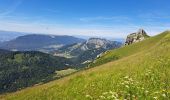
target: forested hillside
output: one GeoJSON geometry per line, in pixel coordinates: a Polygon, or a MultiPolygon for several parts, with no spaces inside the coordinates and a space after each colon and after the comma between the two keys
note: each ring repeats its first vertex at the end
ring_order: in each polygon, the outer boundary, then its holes
{"type": "Polygon", "coordinates": [[[32,51],[28,52],[12,52],[4,50],[0,50],[0,90],[1,94],[3,92],[14,91],[21,88],[33,85],[37,83],[47,81],[51,79],[53,77],[49,77],[57,70],[60,70],[65,69],[72,66],[68,64],[72,64],[71,63],[69,60],[61,57],[55,57],[51,55],[39,52],[32,51]]]}

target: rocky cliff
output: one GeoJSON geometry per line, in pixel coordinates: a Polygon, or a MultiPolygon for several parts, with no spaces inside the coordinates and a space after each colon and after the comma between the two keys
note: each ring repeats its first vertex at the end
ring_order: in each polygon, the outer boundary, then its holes
{"type": "Polygon", "coordinates": [[[142,29],[139,29],[137,32],[129,34],[126,39],[125,44],[125,45],[129,45],[133,43],[140,42],[138,41],[143,41],[145,39],[149,37],[146,32],[142,29]]]}
{"type": "Polygon", "coordinates": [[[77,55],[81,52],[87,51],[87,50],[102,49],[107,50],[119,47],[121,46],[121,43],[114,41],[110,41],[105,39],[97,38],[91,38],[86,41],[81,43],[78,43],[70,45],[65,46],[58,50],[61,50],[59,51],[66,53],[64,52],[68,52],[72,54],[73,55],[77,55]]]}

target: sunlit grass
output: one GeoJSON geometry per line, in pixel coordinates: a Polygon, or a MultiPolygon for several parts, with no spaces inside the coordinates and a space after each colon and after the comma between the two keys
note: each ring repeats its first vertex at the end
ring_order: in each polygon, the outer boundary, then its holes
{"type": "Polygon", "coordinates": [[[54,77],[57,77],[58,78],[66,76],[76,72],[78,71],[76,69],[72,69],[71,68],[64,70],[56,71],[54,77]]]}

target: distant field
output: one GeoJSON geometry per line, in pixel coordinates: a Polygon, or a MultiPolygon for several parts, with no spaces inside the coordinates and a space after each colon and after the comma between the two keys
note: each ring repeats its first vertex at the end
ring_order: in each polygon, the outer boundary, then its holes
{"type": "Polygon", "coordinates": [[[70,69],[72,68],[64,70],[56,71],[55,73],[57,74],[53,77],[58,77],[58,78],[69,75],[70,74],[77,72],[77,70],[75,69],[70,69]]]}
{"type": "MultiPolygon", "coordinates": [[[[81,71],[67,77],[57,80],[48,83],[43,85],[31,87],[14,93],[5,94],[0,96],[0,99],[5,100],[120,100],[163,100],[169,100],[170,96],[170,32],[165,32],[161,34],[138,43],[118,49],[111,51],[102,57],[97,60],[95,64],[100,66],[95,67],[87,70],[81,71]],[[114,59],[115,55],[118,59],[114,59]]],[[[63,71],[61,74],[65,73],[63,71]]]]}

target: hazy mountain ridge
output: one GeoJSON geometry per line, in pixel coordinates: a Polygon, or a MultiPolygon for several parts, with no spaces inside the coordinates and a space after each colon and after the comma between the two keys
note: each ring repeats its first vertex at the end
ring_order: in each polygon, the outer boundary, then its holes
{"type": "Polygon", "coordinates": [[[55,49],[53,50],[60,48],[61,46],[70,44],[75,43],[86,41],[84,39],[76,38],[77,37],[63,35],[63,36],[47,35],[33,34],[29,34],[31,35],[26,35],[17,37],[17,38],[10,41],[5,42],[1,43],[1,44],[0,48],[9,50],[26,51],[32,51],[34,50],[39,51],[48,50],[46,51],[53,49],[51,50],[55,49]]]}
{"type": "Polygon", "coordinates": [[[20,36],[22,36],[28,33],[20,32],[8,31],[4,31],[0,30],[0,43],[7,41],[9,41],[16,38],[20,36]]]}

